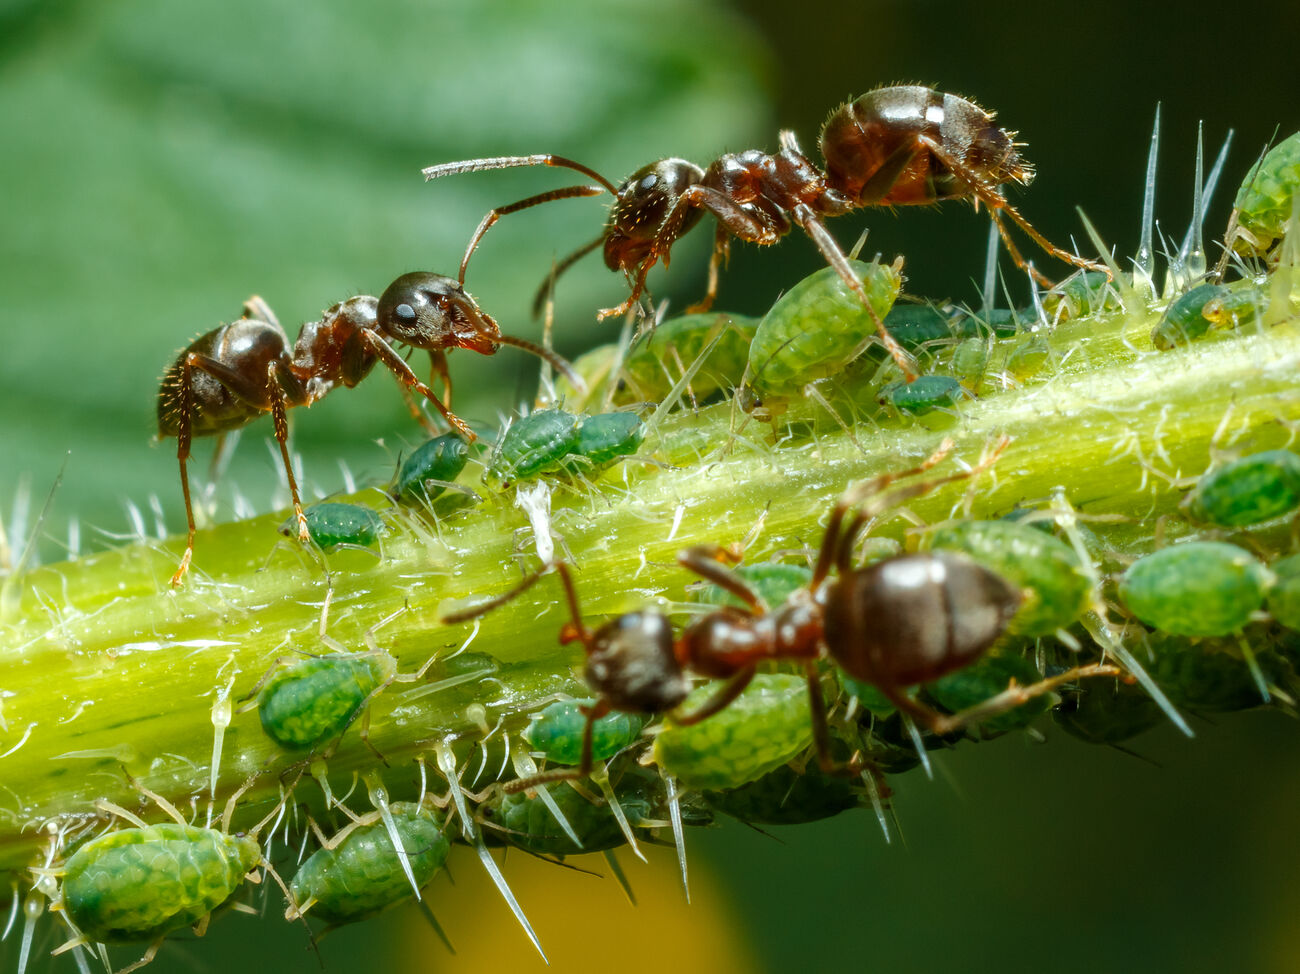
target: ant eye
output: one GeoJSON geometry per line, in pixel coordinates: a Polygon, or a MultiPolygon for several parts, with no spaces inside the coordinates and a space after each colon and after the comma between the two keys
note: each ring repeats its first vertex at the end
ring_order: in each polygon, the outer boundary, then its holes
{"type": "Polygon", "coordinates": [[[415,323],[417,316],[415,311],[410,304],[402,303],[395,308],[393,313],[395,317],[404,323],[415,323]]]}
{"type": "Polygon", "coordinates": [[[641,179],[638,189],[647,190],[655,186],[659,182],[658,175],[654,173],[650,173],[641,179]]]}

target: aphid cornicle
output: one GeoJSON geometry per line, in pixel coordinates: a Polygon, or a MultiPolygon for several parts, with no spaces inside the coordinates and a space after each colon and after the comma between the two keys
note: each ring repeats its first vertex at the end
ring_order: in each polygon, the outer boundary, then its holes
{"type": "MultiPolygon", "coordinates": [[[[844,253],[825,227],[825,220],[867,206],[927,205],[951,199],[972,199],[984,203],[1018,266],[1027,267],[1001,219],[1004,213],[1049,254],[1074,265],[1103,270],[1051,244],[1009,203],[998,187],[1007,182],[1029,183],[1032,173],[1011,133],[995,124],[992,115],[967,99],[919,85],[880,87],[834,110],[822,128],[819,143],[825,163],[824,171],[803,152],[792,130],[780,131],[778,153],[750,150],[722,155],[706,169],[679,158],[660,159],[638,170],[617,187],[591,169],[560,156],[546,154],[478,159],[434,165],[423,170],[426,178],[493,169],[540,165],[570,168],[598,181],[600,185],[569,188],[539,195],[489,212],[468,245],[462,269],[497,216],[553,199],[598,194],[603,186],[616,197],[602,234],[559,263],[561,272],[582,256],[602,246],[606,265],[632,278],[632,292],[621,306],[600,312],[602,317],[626,313],[641,296],[649,269],[661,259],[667,262],[672,245],[708,212],[718,220],[706,296],[691,311],[707,310],[716,295],[718,270],[733,238],[770,246],[798,225],[865,306],[870,306],[866,292],[850,270],[844,253]]],[[[879,337],[910,378],[908,361],[876,316],[879,337]]]]}

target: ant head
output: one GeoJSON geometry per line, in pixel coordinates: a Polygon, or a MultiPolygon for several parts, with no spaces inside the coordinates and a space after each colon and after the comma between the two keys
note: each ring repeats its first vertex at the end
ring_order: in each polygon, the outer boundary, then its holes
{"type": "Polygon", "coordinates": [[[673,709],[685,699],[690,687],[674,654],[674,640],[671,626],[664,614],[654,611],[637,611],[624,614],[609,621],[593,633],[588,651],[585,678],[616,710],[639,713],[659,712],[673,709]]]}
{"type": "MultiPolygon", "coordinates": [[[[605,231],[604,254],[607,266],[612,270],[635,267],[649,254],[657,232],[677,200],[686,189],[704,179],[704,170],[685,159],[669,158],[654,162],[636,171],[619,186],[605,231]]],[[[703,214],[703,210],[692,206],[678,233],[686,233],[703,214]]]]}
{"type": "Polygon", "coordinates": [[[453,348],[465,348],[484,354],[492,354],[499,345],[500,332],[496,322],[479,308],[474,300],[455,279],[427,272],[413,272],[401,276],[391,283],[379,298],[377,310],[377,330],[387,337],[411,346],[432,351],[453,348]]]}

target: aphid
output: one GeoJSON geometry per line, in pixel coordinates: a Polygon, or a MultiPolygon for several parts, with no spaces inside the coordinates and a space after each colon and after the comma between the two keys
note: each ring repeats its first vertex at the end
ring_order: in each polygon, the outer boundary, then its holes
{"type": "MultiPolygon", "coordinates": [[[[870,307],[868,297],[824,221],[866,206],[929,205],[951,198],[983,202],[1019,267],[1027,266],[1005,229],[1004,213],[1051,255],[1069,263],[1100,270],[1050,243],[1010,205],[997,186],[1007,182],[1029,183],[1033,171],[1019,155],[1013,134],[995,124],[992,115],[966,99],[919,85],[877,88],[831,112],[818,141],[826,165],[824,172],[801,149],[792,130],[782,130],[776,155],[754,150],[722,155],[705,170],[678,157],[655,161],[634,173],[616,188],[592,169],[555,155],[485,158],[436,165],[423,170],[427,180],[449,174],[534,165],[560,166],[583,173],[614,194],[615,200],[603,233],[560,263],[561,271],[602,244],[606,265],[632,278],[632,293],[620,307],[602,311],[600,317],[626,313],[641,296],[649,269],[662,258],[667,263],[672,245],[709,211],[717,220],[707,294],[691,311],[706,311],[716,295],[718,270],[733,238],[770,246],[798,225],[864,305],[870,307]]],[[[565,196],[595,195],[598,186],[570,188],[536,196],[488,213],[467,249],[465,263],[497,215],[565,196]]],[[[907,360],[873,309],[878,335],[905,373],[910,373],[907,360]]]]}
{"type": "Polygon", "coordinates": [[[1042,294],[1042,306],[1049,319],[1062,322],[1120,306],[1118,294],[1110,285],[1110,274],[1098,271],[1081,271],[1042,294]]]}
{"type": "Polygon", "coordinates": [[[1166,548],[1141,558],[1129,567],[1120,581],[1119,594],[1129,611],[1147,625],[1172,635],[1199,636],[1220,636],[1239,631],[1263,604],[1269,581],[1269,572],[1249,552],[1235,545],[1210,541],[1194,541],[1166,548]]]}
{"type": "Polygon", "coordinates": [[[950,410],[969,396],[958,379],[944,375],[920,375],[912,383],[900,382],[891,383],[882,389],[878,398],[879,403],[905,415],[920,416],[941,408],[950,410]]]}
{"type": "MultiPolygon", "coordinates": [[[[1260,691],[1260,681],[1252,671],[1251,663],[1241,655],[1242,643],[1235,639],[1189,638],[1160,632],[1146,633],[1151,659],[1150,674],[1174,702],[1183,707],[1200,712],[1235,712],[1258,706],[1267,701],[1260,691]]],[[[1255,662],[1266,685],[1269,671],[1286,671],[1289,667],[1267,650],[1255,653],[1255,662]]]]}
{"type": "Polygon", "coordinates": [[[562,469],[563,461],[574,449],[577,440],[579,417],[558,409],[546,409],[536,411],[515,421],[504,433],[492,453],[483,476],[483,482],[507,487],[519,480],[528,479],[543,473],[562,469]]]}
{"type": "MultiPolygon", "coordinates": [[[[816,662],[824,653],[851,675],[879,687],[896,706],[934,730],[950,731],[965,725],[965,715],[944,716],[903,693],[907,686],[936,679],[975,660],[1000,637],[1022,600],[1018,591],[996,574],[962,555],[940,552],[890,557],[858,569],[850,561],[858,537],[868,522],[891,505],[986,470],[992,457],[969,471],[885,492],[897,478],[917,475],[940,461],[950,443],[924,463],[903,473],[883,475],[849,490],[835,505],[811,581],[773,610],[763,603],[743,579],[719,563],[729,552],[717,546],[692,548],[678,553],[680,565],[742,599],[743,609],[723,607],[693,619],[676,639],[668,618],[655,608],[625,613],[592,630],[585,627],[569,567],[561,561],[552,566],[563,582],[571,619],[561,631],[561,642],[581,641],[586,653],[585,677],[600,699],[587,711],[588,725],[613,710],[637,713],[671,712],[689,695],[686,667],[701,675],[727,681],[700,709],[672,716],[678,726],[696,723],[724,709],[746,689],[764,660],[802,660],[807,682],[813,738],[824,771],[832,768],[825,709],[816,662]]],[[[1090,665],[1029,687],[1016,687],[981,705],[980,717],[1002,710],[1079,676],[1118,673],[1114,667],[1090,665]]],[[[506,790],[520,790],[541,782],[584,777],[592,767],[590,732],[584,733],[583,760],[576,769],[558,769],[506,785],[506,790]]],[[[444,620],[455,623],[476,617],[517,596],[541,577],[545,570],[530,575],[517,589],[444,620]]]]}
{"type": "Polygon", "coordinates": [[[1295,511],[1300,505],[1300,456],[1288,450],[1271,450],[1243,457],[1202,476],[1183,502],[1189,515],[1198,521],[1225,527],[1241,527],[1257,524],[1295,511]]]}
{"type": "Polygon", "coordinates": [[[1152,332],[1152,340],[1154,347],[1160,350],[1168,350],[1203,336],[1214,324],[1204,316],[1204,309],[1210,302],[1230,294],[1225,286],[1213,284],[1203,284],[1189,290],[1172,302],[1152,332]]]}
{"type": "MultiPolygon", "coordinates": [[[[377,811],[354,821],[302,863],[290,884],[292,901],[285,914],[289,920],[308,914],[335,926],[362,920],[411,897],[412,887],[405,874],[391,835],[377,811]]],[[[417,888],[427,886],[445,862],[450,847],[441,815],[434,809],[413,803],[395,802],[388,807],[417,888]]]]}
{"type": "MultiPolygon", "coordinates": [[[[809,275],[781,296],[762,318],[749,348],[749,383],[759,397],[788,397],[796,395],[807,383],[839,373],[863,351],[875,333],[872,319],[863,312],[862,304],[834,268],[826,268],[809,275]]],[[[898,293],[901,279],[898,267],[846,260],[856,281],[870,302],[874,314],[882,318],[888,314],[898,293]]]]}
{"type": "Polygon", "coordinates": [[[122,969],[128,972],[151,962],[166,933],[191,925],[202,934],[210,913],[229,900],[252,870],[261,864],[274,876],[255,838],[268,817],[246,834],[230,835],[230,819],[238,798],[252,782],[252,778],[228,801],[220,829],[189,826],[167,800],[137,785],[175,821],[152,825],[112,802],[98,801],[98,807],[131,822],[133,826],[107,833],[82,844],[56,873],[61,876],[60,906],[79,935],[58,950],[62,951],[85,942],[119,943],[149,940],[153,942],[139,962],[122,969]]]}
{"type": "Polygon", "coordinates": [[[748,357],[750,345],[760,319],[729,313],[689,314],[668,319],[642,334],[630,347],[621,369],[630,395],[649,401],[661,401],[686,369],[709,348],[708,354],[691,380],[692,394],[701,400],[718,391],[729,391],[740,385],[748,357]]]}
{"type": "MultiPolygon", "coordinates": [[[[697,790],[714,790],[740,787],[785,764],[807,749],[813,740],[807,682],[804,676],[781,674],[755,674],[745,689],[709,720],[679,725],[669,716],[662,731],[655,736],[653,754],[657,764],[686,787],[697,790]]],[[[718,693],[719,687],[707,684],[694,690],[683,704],[688,714],[703,708],[718,693]]]]}
{"type": "Polygon", "coordinates": [[[992,338],[973,336],[964,339],[953,349],[950,365],[954,376],[968,392],[978,392],[986,373],[991,353],[992,338]]]}
{"type": "Polygon", "coordinates": [[[945,313],[931,303],[898,303],[891,308],[884,319],[885,327],[900,345],[910,351],[931,342],[952,339],[957,322],[953,316],[945,313]]]}
{"type": "Polygon", "coordinates": [[[1280,625],[1292,630],[1300,630],[1300,555],[1293,555],[1273,562],[1269,567],[1274,577],[1274,582],[1268,593],[1267,600],[1267,610],[1280,625]]]}
{"type": "Polygon", "coordinates": [[[759,825],[788,825],[803,824],[828,818],[858,806],[862,800],[849,777],[827,773],[814,766],[797,772],[788,762],[737,788],[705,791],[704,798],[712,808],[750,824],[759,825]]]}
{"type": "Polygon", "coordinates": [[[1296,133],[1274,146],[1251,172],[1238,191],[1234,204],[1234,209],[1225,238],[1227,248],[1245,256],[1264,256],[1284,234],[1293,211],[1295,197],[1300,186],[1300,133],[1296,133]]]}
{"type": "MultiPolygon", "coordinates": [[[[542,753],[551,763],[575,766],[581,762],[583,736],[587,722],[586,711],[597,701],[589,699],[582,701],[556,701],[533,716],[531,723],[520,733],[533,751],[542,753]]],[[[607,714],[592,723],[591,756],[594,761],[607,760],[634,743],[640,736],[645,721],[639,714],[616,712],[607,714]]]]}
{"type": "Polygon", "coordinates": [[[400,466],[393,488],[393,494],[398,499],[420,501],[428,504],[445,490],[445,484],[455,481],[468,462],[469,450],[466,442],[458,433],[449,433],[431,439],[413,452],[400,466]]]}
{"type": "MultiPolygon", "coordinates": [[[[331,551],[342,545],[367,547],[375,543],[384,524],[378,513],[371,508],[355,504],[328,502],[312,505],[304,510],[311,542],[325,552],[331,551]]],[[[290,537],[297,535],[297,522],[294,516],[283,523],[279,529],[280,533],[290,537]]]]}
{"type": "Polygon", "coordinates": [[[1013,521],[972,520],[951,523],[938,528],[931,537],[931,548],[959,551],[973,558],[1017,587],[1022,595],[1021,607],[1008,627],[1010,632],[1032,636],[1049,635],[1071,624],[1087,607],[1091,587],[1074,550],[1063,541],[1029,524],[1013,521]]]}
{"type": "Polygon", "coordinates": [[[192,559],[195,528],[187,471],[192,436],[221,434],[238,429],[268,412],[272,414],[302,542],[311,539],[288,453],[287,408],[312,405],[338,385],[351,388],[367,376],[377,361],[382,361],[401,384],[413,414],[422,417],[408,395],[411,389],[426,397],[454,429],[471,442],[477,437],[418,377],[389,343],[398,342],[429,351],[434,372],[441,375],[445,389],[451,391],[444,351],[458,346],[491,355],[502,344],[513,344],[541,355],[562,371],[572,371],[565,360],[528,342],[505,336],[456,281],[438,275],[418,273],[397,278],[379,299],[360,295],[332,306],[319,321],[304,323],[292,348],[276,317],[263,300],[255,296],[244,304],[244,317],[206,333],[185,348],[162,378],[157,398],[159,437],[175,436],[188,524],[187,548],[170,584],[179,585],[192,559]]]}
{"type": "Polygon", "coordinates": [[[1119,681],[1096,681],[1062,694],[1062,701],[1051,711],[1055,723],[1072,736],[1093,744],[1117,744],[1137,735],[1161,722],[1163,718],[1159,705],[1142,688],[1119,681]]]}
{"type": "Polygon", "coordinates": [[[1227,289],[1227,293],[1222,293],[1206,302],[1201,309],[1202,316],[1215,329],[1238,329],[1245,325],[1252,324],[1263,316],[1269,305],[1269,296],[1265,290],[1242,284],[1235,284],[1227,289]]]}
{"type": "Polygon", "coordinates": [[[585,471],[602,466],[618,458],[633,455],[644,440],[646,426],[634,412],[614,412],[583,417],[579,423],[569,465],[585,471]]]}
{"type": "MultiPolygon", "coordinates": [[[[586,853],[605,851],[626,844],[627,837],[611,806],[602,802],[593,802],[571,787],[563,786],[550,792],[556,804],[581,841],[581,850],[576,849],[572,840],[558,823],[551,809],[537,796],[531,796],[515,790],[502,791],[478,807],[481,819],[497,825],[512,844],[539,855],[567,856],[579,851],[586,853]]],[[[631,824],[636,825],[652,818],[651,804],[633,789],[619,787],[617,794],[618,803],[631,824]]]]}
{"type": "MultiPolygon", "coordinates": [[[[799,589],[807,586],[812,578],[812,569],[804,565],[774,562],[740,564],[732,570],[769,606],[782,604],[799,589]]],[[[695,600],[712,605],[740,608],[745,607],[745,602],[725,589],[711,583],[705,585],[695,593],[695,600]]]]}

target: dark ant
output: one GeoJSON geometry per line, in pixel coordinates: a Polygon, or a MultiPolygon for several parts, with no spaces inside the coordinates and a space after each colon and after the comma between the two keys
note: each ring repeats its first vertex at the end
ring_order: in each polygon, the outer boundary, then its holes
{"type": "Polygon", "coordinates": [[[360,295],[334,305],[317,321],[304,323],[291,349],[287,335],[266,302],[256,295],[244,303],[244,316],[204,334],[185,348],[163,375],[157,398],[159,437],[175,436],[188,525],[187,546],[170,585],[177,586],[188,570],[194,546],[195,526],[187,470],[192,437],[233,432],[270,411],[290,489],[301,541],[310,538],[289,456],[287,408],[312,405],[337,386],[355,387],[381,360],[400,384],[411,413],[432,432],[432,426],[411,397],[411,389],[427,398],[456,432],[472,443],[478,436],[450,410],[451,386],[445,352],[458,347],[492,355],[501,344],[514,345],[541,356],[581,386],[568,361],[532,343],[505,335],[456,280],[428,272],[415,272],[398,277],[379,298],[360,295]],[[392,347],[392,341],[429,352],[432,373],[441,377],[446,403],[439,399],[392,347]]]}
{"type": "Polygon", "coordinates": [[[632,279],[632,293],[619,307],[600,310],[598,318],[627,313],[643,293],[647,273],[661,257],[667,265],[673,243],[695,226],[707,210],[718,220],[705,297],[686,313],[707,311],[716,297],[719,265],[728,255],[731,237],[765,246],[774,244],[797,224],[872,314],[880,339],[911,381],[917,372],[870,306],[864,289],[823,220],[869,206],[928,205],[955,198],[983,202],[1016,264],[1049,288],[1052,282],[1025,262],[1000,216],[1004,212],[1048,254],[1078,267],[1105,270],[1050,243],[1011,205],[997,187],[1006,182],[1030,183],[1033,173],[1012,133],[994,124],[993,115],[968,100],[921,85],[878,88],[836,109],[822,127],[819,143],[826,165],[824,172],[802,152],[792,130],[781,130],[776,155],[754,150],[721,155],[707,170],[680,158],[661,159],[636,171],[617,188],[594,171],[562,156],[542,155],[485,158],[440,164],[422,170],[427,180],[455,173],[538,165],[570,168],[598,180],[601,186],[576,186],[544,193],[489,212],[471,239],[461,266],[461,276],[484,233],[503,215],[555,199],[598,194],[604,187],[616,196],[602,235],[561,260],[538,296],[535,311],[561,272],[603,243],[606,265],[632,279]]]}
{"type": "Polygon", "coordinates": [[[741,577],[721,562],[739,560],[733,552],[718,545],[695,546],[678,553],[678,564],[740,598],[745,608],[719,607],[692,620],[675,639],[669,618],[655,608],[621,614],[593,631],[585,627],[569,565],[559,561],[530,575],[513,590],[482,605],[443,617],[450,624],[475,618],[518,596],[553,567],[563,582],[571,618],[561,629],[560,643],[581,642],[586,652],[585,679],[601,697],[587,709],[581,761],[575,768],[557,769],[506,784],[506,792],[517,792],[547,782],[585,777],[592,769],[591,742],[593,722],[613,710],[645,714],[671,711],[683,702],[692,687],[686,671],[727,681],[714,697],[691,714],[672,716],[677,725],[695,724],[719,712],[739,696],[764,660],[803,660],[808,682],[815,745],[821,768],[828,773],[858,774],[864,762],[857,754],[844,766],[834,761],[817,660],[827,657],[855,678],[878,687],[898,709],[937,734],[947,734],[1081,677],[1120,674],[1116,667],[1099,664],[1081,666],[1029,686],[1015,686],[963,712],[946,716],[907,694],[904,688],[932,681],[974,662],[1001,637],[1021,603],[1022,594],[1002,577],[963,555],[940,551],[895,556],[855,569],[851,554],[864,527],[888,507],[926,493],[943,484],[972,477],[990,467],[1006,444],[1005,439],[989,457],[971,470],[883,492],[895,480],[919,475],[938,463],[952,446],[950,440],[919,466],[897,473],[886,473],[848,490],[835,504],[809,585],[771,609],[741,577]]]}

